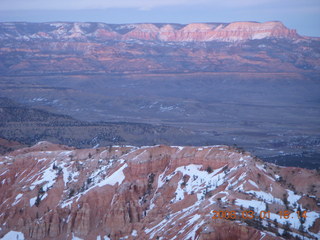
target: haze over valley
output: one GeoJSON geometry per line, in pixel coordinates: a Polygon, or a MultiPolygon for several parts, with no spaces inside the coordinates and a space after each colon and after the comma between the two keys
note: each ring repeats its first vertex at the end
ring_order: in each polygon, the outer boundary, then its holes
{"type": "Polygon", "coordinates": [[[256,22],[185,24],[114,24],[92,23],[60,23],[0,23],[1,59],[0,95],[27,106],[69,116],[82,121],[95,122],[113,122],[142,123],[180,128],[184,128],[181,135],[171,139],[155,137],[142,142],[124,137],[102,140],[99,134],[82,134],[82,143],[73,136],[68,136],[70,142],[45,135],[41,138],[31,131],[22,133],[2,131],[2,138],[21,141],[25,144],[33,144],[40,140],[52,140],[57,143],[70,144],[80,147],[111,144],[152,145],[161,143],[172,145],[210,145],[217,144],[238,145],[267,160],[274,161],[284,165],[314,168],[319,166],[319,64],[320,39],[301,36],[279,22],[254,23],[256,22]],[[190,132],[189,138],[184,132],[190,132]]]}

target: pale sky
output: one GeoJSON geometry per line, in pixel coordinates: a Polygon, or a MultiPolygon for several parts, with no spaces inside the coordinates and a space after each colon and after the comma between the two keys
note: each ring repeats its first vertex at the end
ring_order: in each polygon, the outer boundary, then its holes
{"type": "Polygon", "coordinates": [[[21,21],[38,22],[61,21],[99,22],[114,23],[142,23],[140,22],[163,23],[220,22],[247,21],[256,21],[260,22],[276,20],[281,21],[289,28],[297,29],[298,33],[302,35],[315,36],[320,37],[320,0],[138,0],[71,0],[0,0],[0,21],[21,21]]]}

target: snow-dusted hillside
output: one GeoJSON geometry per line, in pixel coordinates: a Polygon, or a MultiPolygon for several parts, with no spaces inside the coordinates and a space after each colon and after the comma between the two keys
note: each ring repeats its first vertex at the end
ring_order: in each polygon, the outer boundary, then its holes
{"type": "Polygon", "coordinates": [[[241,150],[225,146],[196,147],[158,146],[136,148],[131,146],[115,146],[107,148],[89,149],[76,149],[45,142],[41,142],[32,147],[18,150],[0,158],[0,238],[5,239],[96,239],[286,239],[320,239],[320,223],[319,196],[320,177],[318,172],[297,168],[285,168],[265,163],[241,150]]]}

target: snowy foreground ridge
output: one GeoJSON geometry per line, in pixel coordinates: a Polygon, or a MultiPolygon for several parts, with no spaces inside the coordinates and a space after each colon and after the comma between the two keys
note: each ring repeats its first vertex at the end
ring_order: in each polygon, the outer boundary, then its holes
{"type": "Polygon", "coordinates": [[[41,142],[32,147],[18,150],[0,158],[0,239],[71,239],[75,240],[137,239],[314,239],[320,239],[320,218],[319,203],[320,175],[315,171],[297,168],[285,168],[263,162],[240,149],[223,146],[198,147],[160,146],[145,147],[119,146],[91,149],[76,149],[45,142],[41,142]]]}

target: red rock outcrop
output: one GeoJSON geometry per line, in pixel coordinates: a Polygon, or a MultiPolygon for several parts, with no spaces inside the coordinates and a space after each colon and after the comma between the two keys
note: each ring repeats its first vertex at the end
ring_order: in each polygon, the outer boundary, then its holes
{"type": "Polygon", "coordinates": [[[24,234],[25,239],[72,239],[76,236],[82,239],[139,239],[263,239],[281,239],[276,235],[304,237],[310,239],[316,239],[319,235],[318,221],[320,210],[317,204],[319,200],[320,176],[314,171],[298,168],[285,168],[263,162],[246,152],[225,146],[197,147],[180,147],[158,146],[137,148],[116,146],[107,148],[89,149],[76,149],[44,142],[40,143],[30,148],[20,149],[0,158],[0,237],[6,234],[12,234],[16,231],[24,234]],[[234,211],[236,220],[230,219],[227,215],[214,219],[213,211],[234,211]],[[292,218],[288,220],[281,218],[277,211],[290,210],[292,218]],[[241,212],[254,210],[254,219],[243,219],[241,212]],[[296,215],[297,210],[306,211],[307,217],[302,223],[296,215]],[[270,211],[270,218],[261,219],[258,214],[263,211],[270,211]],[[290,224],[288,229],[286,221],[290,224]]]}

